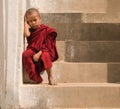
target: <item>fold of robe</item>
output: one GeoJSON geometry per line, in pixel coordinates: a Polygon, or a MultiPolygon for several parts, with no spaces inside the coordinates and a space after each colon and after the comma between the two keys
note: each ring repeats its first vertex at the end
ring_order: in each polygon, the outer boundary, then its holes
{"type": "Polygon", "coordinates": [[[29,76],[29,78],[39,83],[42,82],[42,77],[41,79],[40,73],[45,70],[52,67],[52,62],[57,60],[58,58],[58,53],[56,47],[56,40],[57,34],[56,30],[47,26],[43,24],[37,29],[35,30],[29,30],[31,31],[31,35],[27,38],[27,42],[28,44],[27,48],[23,53],[22,55],[23,65],[25,69],[29,76]],[[40,51],[41,49],[42,53],[38,62],[34,62],[33,59],[33,55],[38,52],[40,51]]]}

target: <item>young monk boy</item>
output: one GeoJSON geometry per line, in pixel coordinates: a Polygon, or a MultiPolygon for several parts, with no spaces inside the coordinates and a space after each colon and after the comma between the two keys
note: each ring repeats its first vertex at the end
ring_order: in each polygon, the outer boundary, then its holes
{"type": "Polygon", "coordinates": [[[41,17],[38,10],[34,8],[31,8],[26,11],[24,21],[24,36],[26,37],[28,45],[26,50],[24,51],[22,55],[23,65],[25,69],[29,76],[29,78],[37,83],[41,83],[43,80],[41,76],[40,75],[42,71],[46,70],[48,75],[48,79],[49,85],[54,85],[56,84],[53,78],[52,71],[52,62],[57,60],[58,58],[58,54],[56,48],[56,38],[57,34],[55,29],[49,27],[41,23],[41,17]]]}

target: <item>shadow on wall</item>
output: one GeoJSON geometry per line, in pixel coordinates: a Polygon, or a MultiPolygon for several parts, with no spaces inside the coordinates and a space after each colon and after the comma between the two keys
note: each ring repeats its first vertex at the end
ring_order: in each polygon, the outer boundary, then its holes
{"type": "Polygon", "coordinates": [[[114,64],[110,63],[112,64],[108,64],[108,82],[111,83],[120,83],[120,63],[115,63],[117,64],[113,63],[114,64]]]}
{"type": "MultiPolygon", "coordinates": [[[[47,96],[46,97],[47,99],[43,98],[43,99],[39,99],[39,101],[38,102],[36,102],[36,104],[35,104],[35,101],[33,101],[34,102],[34,105],[31,105],[31,106],[27,106],[27,108],[26,107],[21,107],[19,109],[53,109],[53,107],[51,103],[54,101],[51,101],[51,102],[49,101],[50,99],[49,97],[47,98],[47,96]]],[[[35,100],[35,99],[32,99],[35,100]]],[[[37,100],[36,101],[37,101],[37,100]]]]}

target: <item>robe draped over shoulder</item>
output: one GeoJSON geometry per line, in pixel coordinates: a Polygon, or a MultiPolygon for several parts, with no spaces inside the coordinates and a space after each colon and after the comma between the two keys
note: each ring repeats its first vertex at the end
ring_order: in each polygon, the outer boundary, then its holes
{"type": "Polygon", "coordinates": [[[36,30],[31,30],[31,34],[27,39],[28,44],[27,49],[31,49],[36,53],[40,51],[41,50],[42,52],[47,51],[49,54],[52,61],[54,61],[58,59],[58,53],[56,47],[56,41],[57,33],[55,29],[53,28],[51,28],[43,24],[36,30]]]}

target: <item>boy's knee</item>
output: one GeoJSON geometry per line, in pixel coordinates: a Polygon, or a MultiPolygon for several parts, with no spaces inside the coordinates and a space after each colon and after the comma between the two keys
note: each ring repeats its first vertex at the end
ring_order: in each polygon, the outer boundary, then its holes
{"type": "Polygon", "coordinates": [[[27,58],[28,56],[28,52],[26,51],[25,50],[22,54],[23,59],[24,58],[27,58]]]}
{"type": "Polygon", "coordinates": [[[50,56],[48,52],[43,52],[41,57],[46,59],[50,59],[50,56]]]}
{"type": "Polygon", "coordinates": [[[25,50],[24,52],[23,50],[22,56],[23,58],[27,58],[33,56],[34,53],[30,50],[25,50]]]}

